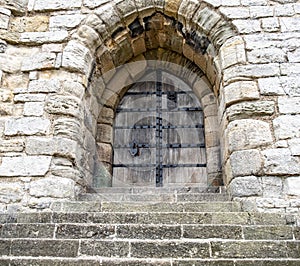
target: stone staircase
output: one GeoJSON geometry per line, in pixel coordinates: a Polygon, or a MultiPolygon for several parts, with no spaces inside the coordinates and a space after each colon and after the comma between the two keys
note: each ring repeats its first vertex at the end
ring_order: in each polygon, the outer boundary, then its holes
{"type": "Polygon", "coordinates": [[[251,213],[242,211],[239,203],[229,201],[228,195],[221,189],[217,191],[208,191],[197,188],[170,189],[142,188],[113,188],[104,190],[99,190],[97,194],[82,195],[80,202],[55,202],[48,211],[32,212],[4,213],[0,214],[1,229],[0,248],[0,265],[30,266],[117,265],[134,265],[138,266],[149,265],[183,266],[190,265],[221,266],[276,266],[300,266],[300,227],[294,215],[287,215],[271,213],[251,213]]]}

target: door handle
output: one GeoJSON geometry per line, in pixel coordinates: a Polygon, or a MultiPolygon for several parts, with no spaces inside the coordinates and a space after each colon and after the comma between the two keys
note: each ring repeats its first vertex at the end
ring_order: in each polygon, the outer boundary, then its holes
{"type": "Polygon", "coordinates": [[[139,148],[138,144],[134,141],[132,142],[129,143],[130,150],[129,148],[130,154],[134,157],[139,156],[139,148]]]}

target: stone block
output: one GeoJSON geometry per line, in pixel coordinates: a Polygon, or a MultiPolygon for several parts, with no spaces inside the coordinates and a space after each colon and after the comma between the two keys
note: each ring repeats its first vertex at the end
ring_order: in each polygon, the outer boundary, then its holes
{"type": "Polygon", "coordinates": [[[237,225],[187,225],[183,225],[183,238],[194,239],[209,239],[213,238],[232,239],[242,239],[242,227],[237,225]]]}
{"type": "Polygon", "coordinates": [[[65,30],[59,30],[61,31],[37,32],[25,32],[20,34],[20,42],[27,44],[35,44],[33,45],[39,44],[52,43],[63,42],[67,40],[68,36],[68,32],[65,30]]]}
{"type": "Polygon", "coordinates": [[[45,111],[46,111],[50,114],[70,115],[75,117],[82,118],[82,110],[80,102],[78,98],[76,98],[78,97],[57,95],[58,96],[50,96],[46,101],[45,107],[45,111]]]}
{"type": "Polygon", "coordinates": [[[57,30],[66,29],[66,30],[74,28],[78,26],[84,18],[86,16],[78,14],[73,14],[71,15],[58,15],[52,16],[50,17],[49,26],[50,30],[57,30]]]}
{"type": "Polygon", "coordinates": [[[73,198],[75,195],[75,182],[71,179],[52,176],[45,178],[30,182],[30,186],[29,193],[31,196],[38,197],[43,197],[64,198],[73,198]]]}
{"type": "Polygon", "coordinates": [[[286,58],[286,53],[280,48],[273,48],[275,47],[271,48],[257,49],[250,51],[248,51],[247,54],[248,59],[250,63],[254,63],[255,64],[272,62],[274,63],[276,62],[281,63],[285,63],[287,59],[286,58]]]}
{"type": "Polygon", "coordinates": [[[221,16],[217,13],[213,11],[207,7],[206,7],[202,9],[198,9],[195,14],[193,18],[193,21],[198,24],[198,25],[207,35],[212,29],[218,22],[221,18],[221,16]]]}
{"type": "Polygon", "coordinates": [[[105,124],[99,124],[97,128],[97,140],[100,142],[108,143],[112,143],[113,137],[113,130],[112,126],[105,124]]]}
{"type": "Polygon", "coordinates": [[[24,156],[20,157],[3,157],[2,159],[2,163],[0,166],[0,176],[4,177],[27,176],[44,176],[47,172],[48,171],[50,166],[51,158],[50,156],[24,156]]]}
{"type": "Polygon", "coordinates": [[[131,242],[131,253],[133,257],[142,258],[154,258],[152,257],[161,258],[169,258],[173,256],[175,251],[176,257],[185,258],[205,258],[209,257],[209,247],[208,243],[194,242],[179,242],[170,241],[166,242],[131,242]]]}
{"type": "Polygon", "coordinates": [[[22,61],[21,57],[4,54],[0,54],[0,70],[5,71],[3,72],[14,73],[19,72],[21,69],[22,61]]]}
{"type": "Polygon", "coordinates": [[[226,130],[227,139],[230,152],[231,151],[243,150],[255,148],[264,145],[272,143],[272,136],[269,125],[268,123],[262,121],[250,119],[245,119],[241,120],[230,122],[226,130]]]}
{"type": "Polygon", "coordinates": [[[228,40],[223,44],[220,50],[221,54],[221,64],[223,68],[224,69],[230,66],[240,63],[245,63],[246,61],[246,56],[245,51],[244,42],[241,38],[237,37],[228,40]]]}
{"type": "Polygon", "coordinates": [[[3,8],[0,7],[0,29],[6,29],[4,30],[8,29],[10,17],[11,12],[10,11],[10,10],[3,8]]]}
{"type": "Polygon", "coordinates": [[[101,41],[99,37],[99,35],[96,30],[91,27],[87,25],[83,25],[79,27],[76,33],[76,35],[74,35],[74,38],[79,41],[87,47],[91,49],[91,51],[93,51],[101,45],[101,41]]]}
{"type": "Polygon", "coordinates": [[[280,140],[297,137],[298,139],[300,136],[300,115],[283,115],[274,119],[273,122],[276,140],[280,140]]]}
{"type": "Polygon", "coordinates": [[[286,195],[295,196],[300,196],[300,176],[296,176],[298,177],[288,177],[284,182],[285,192],[288,194],[286,195]]]}
{"type": "Polygon", "coordinates": [[[226,106],[227,106],[233,103],[242,101],[251,100],[258,100],[259,98],[259,93],[257,84],[255,82],[247,81],[241,81],[239,82],[235,82],[228,85],[223,88],[224,94],[224,99],[226,106]]]}
{"type": "Polygon", "coordinates": [[[282,114],[300,114],[300,97],[279,97],[278,99],[278,103],[279,113],[282,114]]]}
{"type": "Polygon", "coordinates": [[[263,78],[258,80],[258,83],[260,91],[262,95],[285,95],[285,91],[282,86],[279,78],[277,77],[272,77],[270,78],[263,78]]]}
{"type": "Polygon", "coordinates": [[[264,157],[264,170],[266,174],[271,175],[277,175],[300,174],[300,167],[299,158],[291,156],[291,151],[288,149],[282,148],[280,149],[269,149],[262,152],[262,153],[264,157]]]}
{"type": "Polygon", "coordinates": [[[260,152],[257,150],[242,150],[244,151],[239,151],[233,152],[231,156],[230,155],[230,160],[232,172],[233,177],[242,176],[247,176],[254,175],[258,174],[262,167],[262,160],[260,152]]]}
{"type": "Polygon", "coordinates": [[[22,256],[43,257],[47,256],[52,257],[77,257],[79,245],[79,241],[63,240],[36,240],[16,239],[17,240],[12,240],[11,245],[11,256],[22,256]]]}
{"type": "Polygon", "coordinates": [[[89,74],[91,68],[92,56],[88,48],[75,41],[70,41],[68,45],[66,47],[63,52],[62,65],[64,67],[73,70],[78,71],[84,74],[89,74]]]}
{"type": "Polygon", "coordinates": [[[44,11],[61,10],[65,10],[77,8],[81,7],[82,1],[80,0],[70,0],[66,2],[67,1],[61,0],[36,0],[34,4],[34,8],[32,8],[36,11],[44,11]]]}
{"type": "Polygon", "coordinates": [[[238,30],[241,34],[245,34],[256,33],[261,31],[261,24],[259,20],[253,20],[255,19],[250,20],[244,19],[236,19],[238,20],[234,20],[233,23],[237,28],[238,30]]]}
{"type": "Polygon", "coordinates": [[[55,230],[55,225],[53,224],[37,224],[39,223],[33,224],[12,224],[8,223],[3,226],[1,236],[3,238],[52,238],[55,230]]]}
{"type": "Polygon", "coordinates": [[[64,224],[60,224],[57,226],[56,233],[56,238],[59,239],[99,239],[112,238],[115,233],[115,226],[111,225],[84,225],[64,224]]]}
{"type": "Polygon", "coordinates": [[[54,93],[59,91],[61,87],[61,84],[59,80],[55,79],[51,79],[47,80],[40,79],[38,80],[33,80],[29,82],[28,92],[31,93],[54,93]]]}
{"type": "Polygon", "coordinates": [[[125,241],[114,241],[96,240],[92,241],[82,240],[81,245],[81,249],[80,251],[82,255],[92,256],[111,257],[109,258],[118,257],[127,257],[129,253],[129,242],[125,241]]]}
{"type": "Polygon", "coordinates": [[[1,140],[0,147],[0,153],[17,152],[22,152],[24,149],[24,141],[20,139],[13,139],[11,140],[1,140]]]}
{"type": "Polygon", "coordinates": [[[50,121],[47,119],[35,117],[26,117],[22,118],[12,118],[6,121],[4,133],[6,136],[25,135],[43,135],[47,133],[50,127],[50,121]]]}
{"type": "Polygon", "coordinates": [[[19,202],[21,201],[25,193],[23,184],[19,182],[1,182],[0,185],[0,202],[6,204],[19,202]]]}
{"type": "Polygon", "coordinates": [[[26,149],[26,153],[30,155],[58,155],[64,157],[75,159],[76,158],[77,148],[77,143],[76,141],[64,138],[57,137],[53,138],[49,138],[33,137],[34,138],[30,138],[27,140],[26,149]]]}
{"type": "Polygon", "coordinates": [[[24,105],[24,113],[23,111],[24,116],[42,116],[44,112],[44,103],[42,102],[26,102],[24,105]]]}
{"type": "Polygon", "coordinates": [[[21,70],[25,72],[26,71],[38,70],[51,69],[55,67],[56,54],[52,53],[39,53],[27,58],[26,57],[23,61],[22,65],[21,70]]]}
{"type": "Polygon", "coordinates": [[[256,116],[271,116],[275,111],[275,103],[272,101],[261,101],[255,102],[251,101],[253,102],[244,102],[236,104],[233,105],[228,108],[227,107],[226,113],[229,121],[232,121],[237,119],[250,118],[256,116]]]}
{"type": "Polygon", "coordinates": [[[300,25],[300,21],[295,17],[281,17],[283,18],[279,18],[279,20],[281,27],[281,31],[284,32],[292,32],[297,31],[298,28],[299,30],[300,25]]]}
{"type": "Polygon", "coordinates": [[[227,18],[232,19],[245,19],[250,17],[250,14],[249,7],[240,7],[234,6],[236,7],[222,7],[220,8],[220,12],[226,16],[227,18]]]}
{"type": "Polygon", "coordinates": [[[262,29],[267,32],[277,32],[280,28],[279,22],[278,18],[273,18],[274,17],[270,18],[266,18],[262,19],[262,29]]]}
{"type": "Polygon", "coordinates": [[[295,138],[288,141],[288,143],[289,149],[291,150],[291,154],[294,156],[300,156],[300,138],[295,138]]]}
{"type": "Polygon", "coordinates": [[[263,176],[262,178],[261,176],[261,180],[263,191],[263,196],[267,198],[280,198],[283,192],[283,180],[281,177],[271,176],[263,176]]]}
{"type": "Polygon", "coordinates": [[[262,194],[262,188],[260,183],[257,177],[253,176],[246,176],[244,177],[237,177],[232,180],[229,186],[229,190],[231,194],[232,197],[242,197],[257,196],[261,196],[262,194]]]}
{"type": "Polygon", "coordinates": [[[82,143],[83,141],[82,127],[80,122],[78,120],[70,118],[60,118],[54,121],[54,136],[55,136],[66,137],[64,138],[75,140],[80,142],[78,143],[82,143]]]}
{"type": "Polygon", "coordinates": [[[23,94],[19,94],[15,95],[14,100],[15,103],[22,102],[20,103],[29,102],[44,102],[46,97],[46,95],[44,94],[33,94],[25,93],[23,94]]]}

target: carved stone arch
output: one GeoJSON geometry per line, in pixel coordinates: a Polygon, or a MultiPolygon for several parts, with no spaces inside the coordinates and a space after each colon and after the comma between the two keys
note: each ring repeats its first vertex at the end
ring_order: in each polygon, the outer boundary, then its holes
{"type": "MultiPolygon", "coordinates": [[[[230,72],[233,66],[245,64],[244,44],[242,38],[236,35],[234,28],[220,13],[204,2],[192,1],[175,1],[169,2],[152,0],[154,1],[122,1],[105,5],[95,9],[80,27],[66,46],[63,52],[62,65],[65,69],[82,74],[85,78],[86,94],[80,101],[84,111],[82,134],[84,138],[79,146],[83,147],[81,156],[77,163],[78,167],[85,177],[86,185],[91,185],[94,172],[93,168],[97,153],[93,147],[96,147],[97,122],[99,118],[99,107],[110,100],[114,103],[118,102],[120,96],[114,94],[113,90],[109,89],[109,82],[112,77],[120,75],[115,69],[126,63],[137,60],[141,61],[153,60],[153,53],[157,60],[169,61],[180,65],[180,61],[185,58],[194,63],[205,75],[206,79],[200,78],[195,84],[204,84],[205,90],[197,95],[204,106],[207,100],[209,108],[213,115],[206,116],[215,119],[211,130],[217,136],[220,130],[222,138],[227,122],[223,119],[226,103],[222,105],[224,96],[222,89],[227,83],[235,82],[235,75],[230,72]],[[156,37],[151,36],[151,31],[155,32],[156,37]],[[173,51],[169,54],[161,51],[173,51]],[[177,54],[173,59],[171,54],[177,54]],[[163,25],[169,27],[159,27],[163,25]],[[170,30],[165,32],[166,28],[170,30]]],[[[220,165],[225,165],[228,155],[226,148],[220,147],[223,151],[220,165]]],[[[219,137],[213,137],[213,142],[219,142],[219,137]]],[[[99,152],[105,155],[105,149],[99,152]]],[[[132,72],[127,78],[132,79],[132,72]]],[[[126,76],[125,80],[119,79],[126,84],[126,76]]]]}

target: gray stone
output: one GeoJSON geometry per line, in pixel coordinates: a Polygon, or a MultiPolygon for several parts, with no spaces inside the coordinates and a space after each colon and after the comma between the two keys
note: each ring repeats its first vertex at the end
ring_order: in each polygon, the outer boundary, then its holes
{"type": "Polygon", "coordinates": [[[283,180],[281,177],[271,176],[264,176],[260,178],[262,179],[261,180],[263,191],[263,196],[267,198],[278,198],[282,196],[283,192],[283,180]]]}
{"type": "Polygon", "coordinates": [[[266,18],[262,19],[262,27],[264,31],[269,32],[277,32],[280,28],[279,22],[278,18],[274,18],[272,17],[270,18],[266,18]]]}
{"type": "Polygon", "coordinates": [[[269,125],[268,123],[262,121],[250,119],[244,119],[242,120],[237,120],[229,123],[226,132],[228,138],[228,142],[229,150],[232,151],[250,149],[262,146],[268,144],[272,142],[272,137],[269,125]]]}
{"type": "Polygon", "coordinates": [[[236,120],[234,119],[250,118],[254,116],[269,116],[273,114],[275,110],[275,103],[272,101],[258,101],[256,102],[245,102],[236,104],[229,107],[226,111],[229,121],[236,120]]]}
{"type": "Polygon", "coordinates": [[[246,150],[242,151],[237,151],[232,153],[230,157],[230,160],[232,172],[233,177],[242,176],[248,176],[258,174],[262,167],[262,161],[260,153],[258,150],[246,150]]]}
{"type": "Polygon", "coordinates": [[[23,71],[29,71],[36,70],[49,69],[54,68],[56,58],[56,54],[52,53],[38,53],[40,54],[36,54],[24,60],[23,61],[21,69],[23,71]]]}
{"type": "Polygon", "coordinates": [[[52,30],[71,29],[77,27],[85,17],[84,15],[76,14],[73,14],[69,15],[61,15],[51,16],[50,19],[49,24],[49,28],[52,30]]]}
{"type": "Polygon", "coordinates": [[[32,138],[29,138],[26,145],[26,153],[30,155],[56,155],[69,158],[75,159],[76,157],[77,147],[77,143],[76,141],[64,138],[57,137],[53,138],[47,138],[36,137],[32,138]]]}
{"type": "Polygon", "coordinates": [[[274,127],[275,135],[276,139],[279,140],[291,138],[296,137],[300,138],[300,115],[293,115],[295,116],[289,115],[283,115],[274,119],[273,123],[274,127]]]}
{"type": "Polygon", "coordinates": [[[285,181],[284,186],[285,184],[285,191],[286,191],[288,195],[295,196],[300,196],[300,176],[296,176],[298,177],[288,177],[285,181]]]}
{"type": "Polygon", "coordinates": [[[298,28],[299,30],[300,25],[300,21],[295,17],[285,17],[283,18],[279,18],[280,23],[281,27],[281,31],[284,32],[289,32],[297,31],[298,28]]]}
{"type": "Polygon", "coordinates": [[[29,82],[28,92],[31,93],[51,93],[58,92],[61,86],[61,84],[59,80],[55,79],[51,79],[47,80],[40,79],[38,80],[34,80],[29,82]]]}
{"type": "Polygon", "coordinates": [[[282,148],[280,149],[271,149],[263,151],[262,153],[264,157],[264,170],[266,174],[273,175],[279,175],[296,174],[300,174],[300,167],[299,158],[294,157],[291,155],[291,151],[288,149],[282,148]]]}
{"type": "Polygon", "coordinates": [[[273,48],[257,49],[253,50],[248,52],[247,54],[249,62],[252,63],[262,63],[275,62],[282,63],[286,62],[286,54],[281,48],[277,48],[271,47],[273,48]]]}
{"type": "Polygon", "coordinates": [[[73,198],[75,194],[75,183],[74,181],[67,178],[61,178],[53,176],[49,176],[51,177],[44,178],[34,181],[33,180],[30,184],[30,188],[29,192],[31,196],[38,197],[44,197],[65,198],[73,198]]]}
{"type": "Polygon", "coordinates": [[[66,96],[59,95],[55,96],[51,96],[46,100],[45,111],[46,111],[51,114],[70,115],[76,117],[82,117],[82,112],[80,102],[78,98],[71,96],[66,96]]]}
{"type": "Polygon", "coordinates": [[[79,121],[75,119],[67,118],[60,118],[54,121],[54,134],[55,136],[66,137],[64,138],[75,140],[80,142],[78,143],[82,143],[83,141],[82,127],[79,121]]]}
{"type": "Polygon", "coordinates": [[[20,202],[22,199],[24,195],[24,186],[19,182],[1,182],[0,185],[0,202],[3,203],[7,203],[5,204],[20,202]]]}
{"type": "Polygon", "coordinates": [[[213,11],[207,7],[200,9],[197,11],[196,12],[193,18],[193,19],[200,27],[205,33],[209,33],[212,29],[218,22],[221,18],[221,16],[217,13],[213,11]]]}
{"type": "Polygon", "coordinates": [[[10,16],[9,14],[8,16],[6,10],[10,12],[9,10],[2,8],[0,8],[0,29],[6,29],[4,30],[8,29],[9,22],[10,16]]]}
{"type": "Polygon", "coordinates": [[[27,117],[23,118],[13,118],[6,121],[4,133],[6,136],[23,135],[34,135],[38,134],[42,135],[47,133],[50,127],[50,122],[48,119],[40,118],[27,117]]]}
{"type": "Polygon", "coordinates": [[[260,183],[259,182],[257,177],[253,176],[247,176],[243,177],[237,177],[232,180],[229,186],[230,194],[231,192],[232,197],[243,197],[256,196],[260,196],[262,193],[262,188],[260,183]]]}
{"type": "Polygon", "coordinates": [[[14,73],[18,72],[21,70],[22,60],[23,59],[18,56],[13,56],[5,54],[0,54],[0,70],[5,71],[3,72],[14,73]]]}
{"type": "Polygon", "coordinates": [[[29,44],[35,44],[54,43],[61,42],[65,41],[68,37],[68,32],[64,30],[59,30],[61,31],[41,32],[25,32],[20,34],[20,40],[22,43],[29,44]]]}
{"type": "Polygon", "coordinates": [[[250,16],[249,7],[221,7],[220,10],[222,13],[223,14],[230,19],[242,19],[249,18],[250,16]]]}
{"type": "Polygon", "coordinates": [[[43,11],[60,10],[64,10],[68,9],[77,8],[81,7],[82,1],[83,0],[70,0],[66,1],[62,0],[36,0],[34,6],[34,10],[37,11],[43,11]]]}
{"type": "Polygon", "coordinates": [[[300,114],[300,97],[279,97],[278,100],[278,105],[280,114],[300,114]]]}
{"type": "Polygon", "coordinates": [[[6,6],[7,9],[11,10],[14,15],[17,15],[24,14],[28,3],[28,0],[1,0],[0,3],[0,5],[5,6],[6,6]]]}
{"type": "Polygon", "coordinates": [[[2,159],[2,163],[0,166],[0,176],[6,177],[29,176],[44,176],[47,172],[48,171],[50,166],[51,158],[50,156],[24,156],[20,157],[3,157],[2,159]]]}
{"type": "Polygon", "coordinates": [[[26,94],[19,94],[15,95],[14,100],[15,103],[22,102],[44,102],[46,97],[46,95],[44,94],[30,94],[24,93],[26,94]]]}
{"type": "Polygon", "coordinates": [[[240,33],[242,33],[246,34],[260,32],[261,30],[260,21],[258,20],[250,20],[244,19],[246,20],[240,19],[238,20],[234,20],[233,23],[237,28],[240,33]]]}
{"type": "Polygon", "coordinates": [[[42,102],[25,102],[24,107],[24,113],[23,111],[24,116],[42,116],[44,112],[44,103],[42,102]]]}
{"type": "Polygon", "coordinates": [[[72,70],[78,71],[82,73],[87,74],[89,73],[91,68],[92,56],[90,53],[89,49],[79,43],[75,41],[70,41],[69,43],[63,51],[62,66],[72,70]]]}
{"type": "Polygon", "coordinates": [[[295,138],[288,141],[288,143],[289,147],[291,151],[291,154],[294,156],[300,156],[300,138],[295,138]]]}

